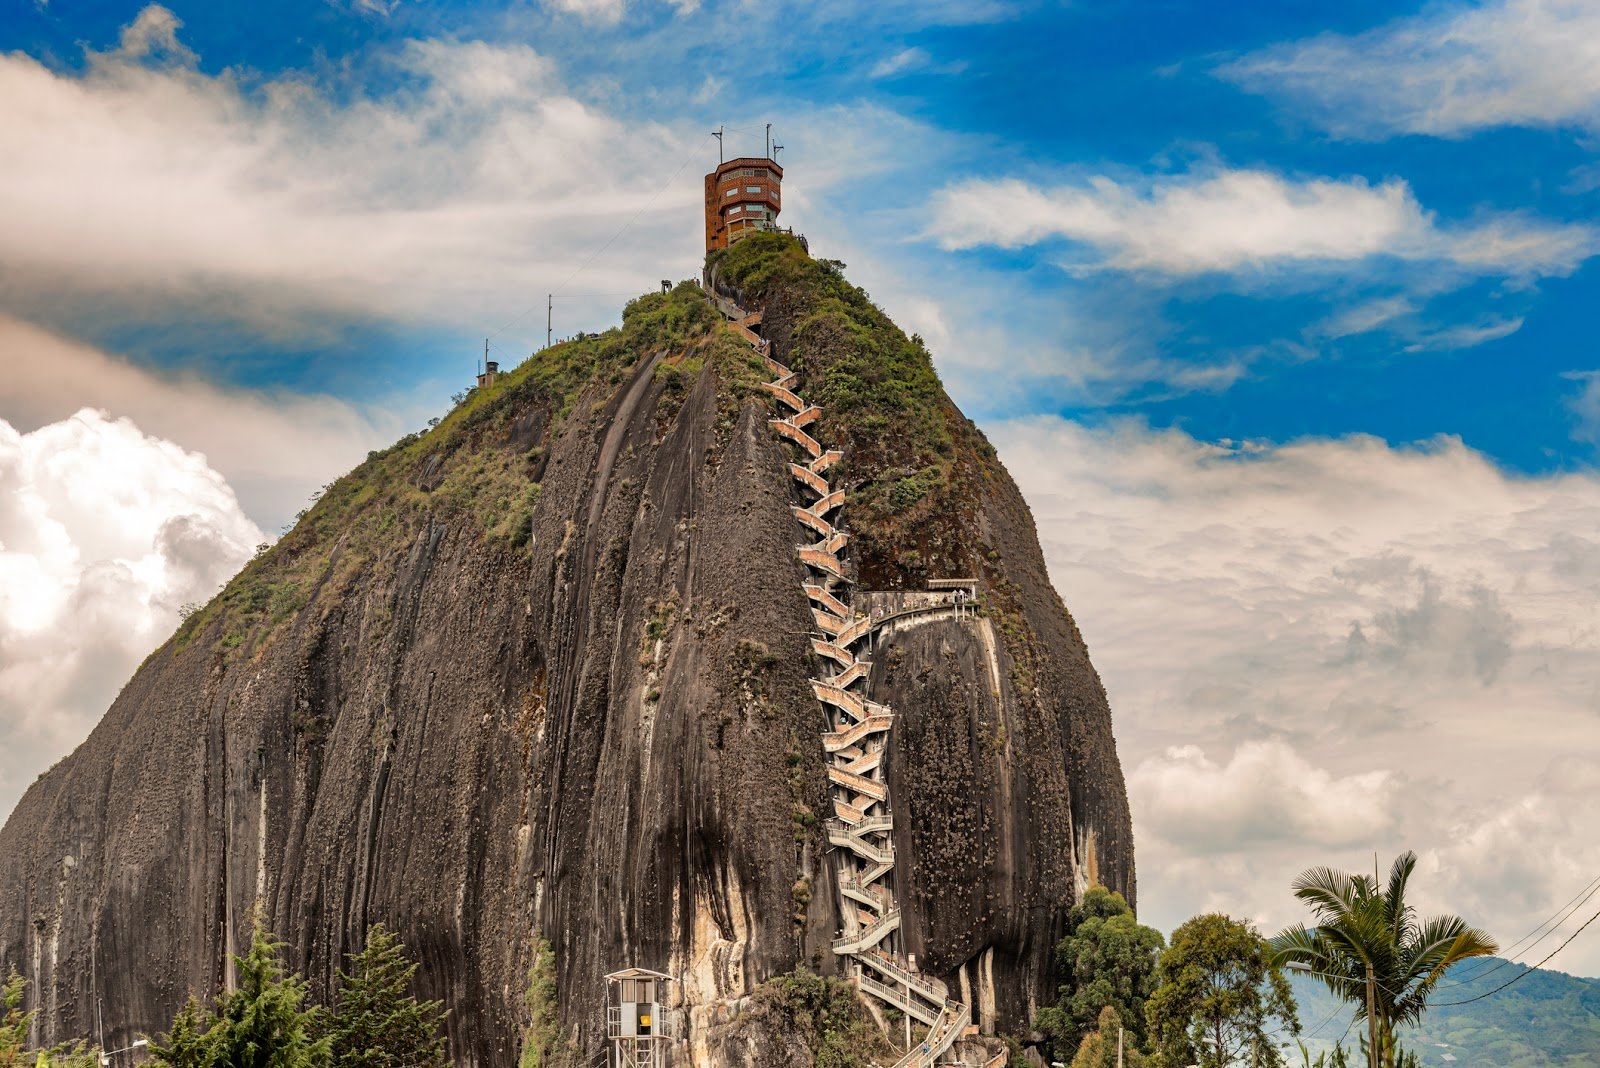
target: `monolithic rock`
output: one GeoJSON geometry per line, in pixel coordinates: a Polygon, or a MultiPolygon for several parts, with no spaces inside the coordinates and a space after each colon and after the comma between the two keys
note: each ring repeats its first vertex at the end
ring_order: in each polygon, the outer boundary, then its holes
{"type": "MultiPolygon", "coordinates": [[[[289,962],[323,992],[371,922],[388,923],[422,963],[419,994],[445,1000],[456,1062],[512,1066],[527,1035],[526,987],[541,940],[553,947],[562,1031],[533,1038],[589,1054],[601,1041],[606,972],[637,963],[681,976],[682,1051],[699,1064],[809,1064],[762,990],[771,978],[801,968],[830,973],[837,903],[819,820],[830,811],[811,675],[811,611],[801,590],[787,453],[771,431],[760,363],[693,284],[630,304],[623,329],[549,349],[467,399],[436,427],[368,458],[142,665],[87,741],[34,784],[0,832],[0,963],[27,976],[41,1044],[92,1034],[99,1001],[111,1044],[164,1029],[187,994],[214,995],[257,918],[287,942],[289,962]]],[[[985,1030],[1020,1034],[1037,1004],[1052,997],[1051,952],[1064,911],[1091,879],[1133,895],[1132,838],[1106,701],[1078,631],[1048,581],[1028,510],[988,444],[942,393],[920,341],[907,338],[828,266],[776,235],[748,239],[711,263],[713,284],[762,310],[775,355],[801,370],[847,456],[841,471],[860,607],[951,576],[977,579],[981,608],[962,619],[928,616],[879,633],[873,657],[872,695],[897,713],[891,761],[905,948],[970,1002],[985,1030]]]]}

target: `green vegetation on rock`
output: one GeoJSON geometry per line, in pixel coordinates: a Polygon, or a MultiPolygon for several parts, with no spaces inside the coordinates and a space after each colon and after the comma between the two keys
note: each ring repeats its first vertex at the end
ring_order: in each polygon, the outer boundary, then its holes
{"type": "Polygon", "coordinates": [[[336,604],[364,571],[378,564],[393,565],[431,522],[460,523],[487,541],[515,551],[527,543],[545,457],[543,446],[518,446],[519,438],[533,435],[550,442],[585,394],[597,405],[612,395],[630,367],[649,354],[664,354],[655,372],[673,392],[711,365],[723,405],[735,411],[740,400],[758,390],[763,377],[760,361],[724,322],[697,285],[686,281],[667,293],[649,293],[627,303],[621,326],[594,336],[583,336],[536,353],[486,387],[469,390],[449,413],[425,431],[408,435],[324,488],[283,538],[252,560],[210,604],[186,617],[175,636],[178,649],[215,626],[219,649],[255,655],[295,615],[310,604],[336,604]]]}
{"type": "Polygon", "coordinates": [[[575,1050],[565,1039],[560,1027],[556,961],[553,949],[548,941],[539,938],[534,945],[534,959],[529,971],[528,986],[524,996],[528,1017],[518,1068],[551,1068],[569,1061],[575,1050]]]}
{"type": "Polygon", "coordinates": [[[806,375],[806,400],[824,408],[831,438],[851,443],[847,509],[864,554],[880,563],[866,562],[869,584],[887,587],[906,584],[892,581],[888,571],[918,572],[961,551],[953,542],[934,544],[966,505],[957,476],[959,436],[980,436],[947,399],[922,338],[905,334],[857,287],[845,280],[836,263],[811,259],[795,239],[779,234],[756,234],[712,255],[707,263],[719,282],[741,292],[747,306],[763,308],[769,335],[777,318],[791,323],[786,336],[777,336],[785,361],[806,375]],[[945,523],[927,522],[943,514],[945,523]]]}
{"type": "Polygon", "coordinates": [[[810,1052],[814,1068],[867,1068],[874,1063],[887,1064],[897,1059],[882,1033],[868,1015],[852,985],[840,979],[822,976],[802,968],[769,979],[753,994],[754,1014],[770,1025],[773,1032],[793,1036],[810,1052]]]}

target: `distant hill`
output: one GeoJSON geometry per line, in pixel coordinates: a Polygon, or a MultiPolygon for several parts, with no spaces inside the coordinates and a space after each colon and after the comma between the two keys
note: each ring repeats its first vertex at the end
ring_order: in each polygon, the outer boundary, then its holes
{"type": "MultiPolygon", "coordinates": [[[[1446,1002],[1467,1001],[1531,970],[1523,965],[1495,958],[1461,964],[1443,983],[1421,1029],[1409,1030],[1402,1040],[1430,1068],[1593,1068],[1600,1065],[1600,979],[1588,979],[1552,971],[1534,971],[1503,991],[1470,1004],[1450,1006],[1446,1002]]],[[[1345,1033],[1352,1016],[1326,989],[1310,977],[1294,976],[1292,982],[1311,1054],[1330,1048],[1345,1033]]],[[[1359,1025],[1350,1028],[1344,1040],[1348,1052],[1356,1052],[1359,1025]]],[[[1291,1065],[1301,1060],[1292,1040],[1288,1052],[1291,1065]]]]}

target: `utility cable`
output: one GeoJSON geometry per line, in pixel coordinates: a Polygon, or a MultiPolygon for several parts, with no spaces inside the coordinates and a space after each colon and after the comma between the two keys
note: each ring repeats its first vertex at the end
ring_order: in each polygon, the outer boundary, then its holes
{"type": "Polygon", "coordinates": [[[1600,912],[1596,912],[1553,951],[1540,961],[1494,989],[1462,1001],[1437,1003],[1431,1008],[1438,1008],[1470,1004],[1499,993],[1540,968],[1569,944],[1586,928],[1600,918],[1600,912]]]}
{"type": "Polygon", "coordinates": [[[1552,917],[1545,920],[1524,936],[1500,952],[1501,959],[1495,964],[1467,978],[1440,983],[1440,988],[1448,988],[1473,983],[1514,962],[1510,956],[1519,950],[1525,952],[1557,932],[1561,925],[1600,891],[1600,876],[1582,888],[1575,897],[1560,907],[1552,917]],[[1549,929],[1531,942],[1527,941],[1548,925],[1549,929]]]}

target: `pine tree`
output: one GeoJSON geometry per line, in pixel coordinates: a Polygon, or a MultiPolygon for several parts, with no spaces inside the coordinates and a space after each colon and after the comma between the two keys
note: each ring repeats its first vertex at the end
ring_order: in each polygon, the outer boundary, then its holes
{"type": "Polygon", "coordinates": [[[13,967],[0,990],[0,1068],[94,1068],[98,1059],[98,1051],[87,1046],[81,1041],[48,1049],[28,1049],[27,1042],[35,1013],[23,1009],[27,981],[13,967]]]}
{"type": "Polygon", "coordinates": [[[314,1037],[321,1028],[320,1011],[303,1006],[307,990],[299,978],[286,975],[278,955],[282,945],[257,926],[247,955],[235,958],[239,987],[221,998],[216,1012],[205,1029],[204,1042],[209,1060],[203,1063],[231,1068],[329,1068],[329,1039],[314,1037]]]}
{"type": "Polygon", "coordinates": [[[154,1062],[164,1068],[209,1068],[212,1064],[208,1033],[212,1020],[211,1014],[191,995],[173,1021],[170,1031],[152,1042],[151,1049],[154,1062]]]}
{"type": "Polygon", "coordinates": [[[441,1027],[445,1014],[439,1001],[419,1002],[408,990],[419,965],[406,959],[404,945],[380,923],[369,928],[364,949],[350,958],[350,973],[341,972],[338,1005],[329,1032],[333,1064],[338,1068],[448,1068],[441,1027]]]}
{"type": "Polygon", "coordinates": [[[33,1014],[22,1009],[26,984],[24,978],[13,967],[0,990],[0,1068],[12,1068],[23,1063],[28,1032],[33,1014]]]}

